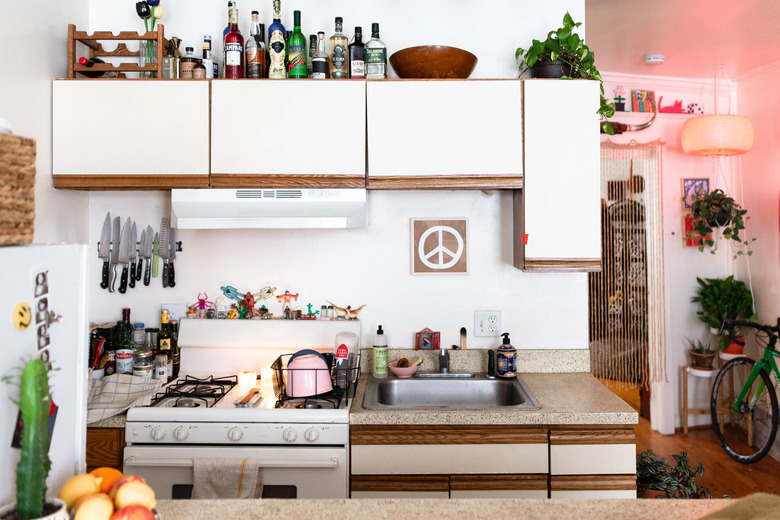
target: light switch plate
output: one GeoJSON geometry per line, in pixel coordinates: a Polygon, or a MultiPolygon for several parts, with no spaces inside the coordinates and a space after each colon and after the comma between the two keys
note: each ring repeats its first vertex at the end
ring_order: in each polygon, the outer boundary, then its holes
{"type": "Polygon", "coordinates": [[[501,311],[474,311],[475,332],[474,337],[499,337],[501,328],[501,311]]]}

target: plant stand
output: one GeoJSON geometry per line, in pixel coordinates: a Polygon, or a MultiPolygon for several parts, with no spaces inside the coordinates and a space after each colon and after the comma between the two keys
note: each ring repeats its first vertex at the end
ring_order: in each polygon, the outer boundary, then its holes
{"type": "Polygon", "coordinates": [[[164,37],[164,28],[162,24],[157,25],[157,30],[147,32],[141,35],[131,31],[122,31],[115,35],[109,31],[97,31],[91,34],[84,31],[77,31],[75,25],[68,24],[68,79],[76,79],[76,73],[83,72],[117,72],[118,78],[125,78],[125,72],[155,72],[158,78],[162,78],[162,60],[164,48],[169,43],[164,37]],[[84,44],[89,50],[89,58],[118,57],[133,57],[134,61],[115,65],[108,63],[97,63],[90,67],[83,66],[76,61],[76,42],[84,44]],[[149,41],[157,41],[156,63],[150,63],[143,67],[138,64],[139,51],[132,51],[127,48],[124,41],[138,41],[140,46],[149,41]],[[105,51],[99,40],[115,41],[121,41],[113,51],[105,51]]]}
{"type": "Polygon", "coordinates": [[[688,415],[708,415],[711,413],[711,409],[692,409],[688,407],[688,376],[691,375],[698,377],[712,378],[718,373],[717,369],[706,370],[690,367],[692,366],[682,366],[682,392],[683,404],[682,421],[684,434],[688,435],[688,415]]]}

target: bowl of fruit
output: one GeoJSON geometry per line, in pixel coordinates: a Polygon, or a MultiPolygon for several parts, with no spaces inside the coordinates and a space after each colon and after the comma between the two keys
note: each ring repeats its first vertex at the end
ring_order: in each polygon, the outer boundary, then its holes
{"type": "Polygon", "coordinates": [[[100,467],[89,473],[77,475],[66,481],[59,492],[58,497],[65,502],[73,520],[159,520],[160,517],[156,510],[156,498],[153,490],[142,477],[134,475],[124,475],[114,468],[100,467]]]}
{"type": "Polygon", "coordinates": [[[418,359],[417,361],[412,363],[406,358],[402,358],[398,360],[388,363],[388,367],[393,374],[400,378],[409,378],[416,373],[419,366],[422,362],[422,358],[418,359]]]}

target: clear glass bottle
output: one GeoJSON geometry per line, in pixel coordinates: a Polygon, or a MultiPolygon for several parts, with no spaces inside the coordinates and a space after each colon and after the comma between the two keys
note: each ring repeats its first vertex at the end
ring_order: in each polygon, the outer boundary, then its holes
{"type": "Polygon", "coordinates": [[[259,21],[259,15],[258,11],[252,11],[252,18],[250,28],[250,36],[246,41],[245,49],[246,77],[253,79],[260,79],[265,77],[266,66],[265,61],[265,54],[264,31],[259,21]]]}
{"type": "Polygon", "coordinates": [[[197,61],[198,61],[194,54],[194,47],[185,47],[186,54],[181,58],[180,69],[180,79],[193,79],[194,75],[194,69],[197,61]]]}
{"type": "Polygon", "coordinates": [[[301,30],[301,12],[298,10],[294,10],[294,29],[289,39],[288,56],[288,78],[296,79],[308,78],[307,61],[307,49],[306,38],[301,30]]]}
{"type": "Polygon", "coordinates": [[[372,23],[372,34],[371,38],[365,45],[365,75],[366,79],[386,79],[387,59],[387,52],[386,47],[379,36],[379,23],[372,23]]]}
{"type": "Polygon", "coordinates": [[[355,27],[355,34],[352,42],[349,46],[349,77],[355,79],[360,79],[365,78],[365,46],[362,40],[362,27],[355,27]]]}
{"type": "Polygon", "coordinates": [[[239,30],[238,25],[238,9],[234,8],[230,10],[230,32],[225,36],[224,45],[224,77],[228,79],[235,79],[244,78],[244,39],[239,30]]]}
{"type": "Polygon", "coordinates": [[[282,79],[286,78],[285,60],[286,54],[285,28],[280,21],[281,13],[280,0],[273,0],[273,22],[269,27],[269,37],[268,41],[269,51],[269,65],[268,78],[273,79],[282,79]]]}
{"type": "Polygon", "coordinates": [[[317,44],[314,55],[312,59],[312,69],[311,78],[316,79],[326,79],[330,77],[329,72],[329,60],[325,45],[325,32],[318,32],[317,37],[317,44]]]}
{"type": "Polygon", "coordinates": [[[136,349],[140,349],[145,347],[146,343],[145,332],[144,327],[144,323],[135,323],[133,327],[132,337],[132,341],[136,349]]]}
{"type": "Polygon", "coordinates": [[[206,70],[206,79],[219,78],[219,65],[214,54],[212,53],[211,49],[212,43],[210,35],[204,35],[202,47],[202,62],[206,70]]]}
{"type": "Polygon", "coordinates": [[[335,31],[329,40],[330,70],[330,77],[333,79],[345,79],[349,77],[349,66],[347,60],[348,48],[348,42],[347,38],[343,33],[343,21],[342,17],[335,17],[335,31]]]}

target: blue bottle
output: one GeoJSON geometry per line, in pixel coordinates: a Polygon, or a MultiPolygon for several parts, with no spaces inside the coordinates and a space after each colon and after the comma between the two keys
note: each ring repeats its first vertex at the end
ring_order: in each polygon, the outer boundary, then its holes
{"type": "Polygon", "coordinates": [[[496,376],[504,378],[514,378],[517,374],[517,367],[516,363],[517,357],[517,351],[510,343],[509,333],[503,333],[503,344],[497,349],[496,362],[496,376]]]}

